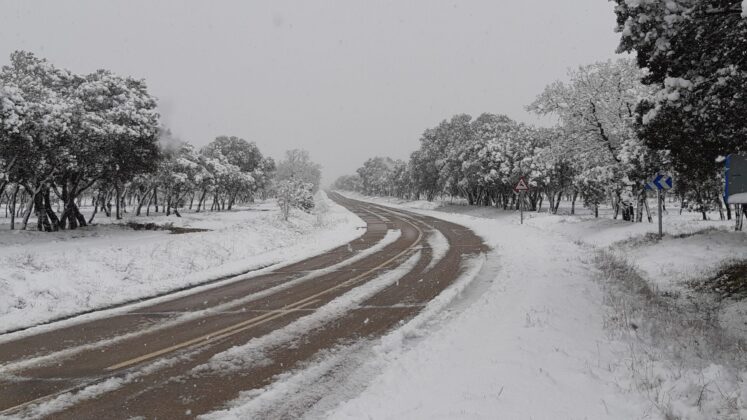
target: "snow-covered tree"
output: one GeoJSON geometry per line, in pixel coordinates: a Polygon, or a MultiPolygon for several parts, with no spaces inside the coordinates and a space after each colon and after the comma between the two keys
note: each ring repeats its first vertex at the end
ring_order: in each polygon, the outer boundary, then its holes
{"type": "Polygon", "coordinates": [[[70,222],[70,227],[74,229],[76,220],[85,226],[85,221],[75,203],[75,199],[98,180],[107,178],[114,186],[116,197],[116,217],[121,218],[120,205],[124,184],[135,176],[155,170],[159,157],[158,139],[159,131],[156,101],[148,92],[144,81],[121,77],[103,69],[85,77],[73,92],[76,107],[75,112],[79,116],[71,141],[71,160],[60,169],[56,182],[61,188],[61,198],[66,205],[61,219],[63,227],[66,219],[70,222]]]}
{"type": "Polygon", "coordinates": [[[10,64],[2,68],[0,75],[4,88],[3,109],[7,108],[18,99],[23,99],[23,122],[10,129],[4,124],[2,138],[11,143],[5,148],[3,160],[14,163],[10,174],[32,198],[24,215],[24,228],[33,207],[36,211],[37,223],[39,230],[53,230],[87,224],[77,207],[76,198],[99,181],[107,180],[117,185],[137,174],[152,170],[158,158],[156,144],[158,115],[155,111],[155,101],[148,93],[143,81],[120,77],[104,70],[83,76],[59,69],[30,53],[18,51],[11,54],[10,64]],[[62,201],[62,212],[58,216],[51,205],[54,200],[62,201]]]}
{"type": "Polygon", "coordinates": [[[32,210],[36,209],[39,230],[56,230],[60,220],[51,208],[49,188],[55,173],[64,162],[69,160],[70,150],[68,146],[73,127],[72,104],[70,90],[79,79],[69,72],[56,68],[45,60],[36,57],[30,53],[18,51],[11,54],[10,63],[0,70],[0,81],[2,85],[13,90],[13,95],[6,95],[5,104],[10,97],[24,100],[23,122],[15,127],[12,132],[3,136],[10,142],[2,153],[6,155],[5,161],[14,163],[8,174],[15,179],[32,198],[24,212],[23,228],[25,228],[32,210]]]}
{"type": "Polygon", "coordinates": [[[230,209],[238,201],[252,201],[259,190],[265,191],[270,188],[275,167],[274,160],[263,157],[256,145],[236,137],[219,137],[198,153],[192,146],[175,138],[168,129],[159,126],[155,100],[149,93],[144,81],[117,75],[104,69],[82,76],[56,67],[47,61],[27,52],[19,51],[11,54],[10,63],[0,70],[0,197],[10,184],[13,192],[6,200],[13,209],[12,228],[15,221],[17,197],[25,205],[23,228],[34,210],[38,229],[47,231],[84,226],[92,221],[98,211],[121,218],[130,202],[136,208],[135,214],[140,215],[144,206],[149,214],[152,203],[157,213],[160,205],[165,212],[179,214],[179,209],[197,200],[197,211],[204,209],[208,196],[212,196],[212,209],[230,209]],[[77,207],[84,196],[91,199],[94,210],[87,221],[77,207]]]}
{"type": "Polygon", "coordinates": [[[365,161],[362,167],[357,170],[361,183],[361,189],[364,194],[373,195],[391,195],[393,191],[394,186],[392,182],[393,174],[395,163],[391,158],[385,157],[374,157],[365,161]]]}
{"type": "Polygon", "coordinates": [[[284,220],[288,220],[292,208],[297,208],[308,213],[314,207],[313,188],[312,184],[299,179],[288,179],[277,182],[276,191],[276,197],[284,220]]]}
{"type": "Polygon", "coordinates": [[[264,158],[256,144],[237,137],[222,136],[217,138],[202,149],[201,153],[206,157],[215,160],[210,165],[213,169],[216,182],[216,200],[222,197],[226,208],[230,210],[238,198],[242,197],[247,200],[252,200],[257,190],[261,187],[267,187],[266,174],[271,167],[271,161],[264,158]]]}
{"type": "Polygon", "coordinates": [[[643,82],[654,89],[653,95],[641,103],[638,109],[641,137],[649,147],[670,152],[672,163],[682,184],[703,192],[695,195],[702,208],[717,194],[706,193],[707,185],[718,188],[712,181],[720,171],[719,156],[747,151],[747,122],[744,117],[747,112],[747,19],[739,0],[672,0],[662,1],[615,0],[618,27],[621,37],[619,51],[635,52],[639,67],[648,70],[643,82]]]}
{"type": "Polygon", "coordinates": [[[278,182],[290,180],[299,180],[312,185],[312,191],[316,192],[320,186],[321,178],[321,166],[311,160],[310,155],[307,150],[297,149],[286,151],[284,159],[277,164],[275,177],[278,182]]]}
{"type": "Polygon", "coordinates": [[[357,173],[352,175],[343,175],[337,178],[332,184],[332,188],[336,190],[341,190],[345,191],[358,192],[362,191],[362,182],[359,175],[357,173]]]}
{"type": "MultiPolygon", "coordinates": [[[[666,154],[654,153],[642,143],[636,132],[636,105],[643,99],[650,97],[651,90],[640,81],[644,75],[630,59],[594,63],[570,72],[570,81],[566,83],[558,81],[549,85],[527,109],[542,115],[554,114],[559,118],[564,134],[561,138],[563,150],[582,164],[577,167],[578,176],[585,174],[618,174],[616,178],[603,180],[610,183],[605,187],[615,204],[619,203],[622,192],[629,190],[640,204],[645,197],[643,187],[646,180],[658,172],[667,169],[666,154]]],[[[594,179],[576,184],[580,186],[594,185],[594,179]]]]}

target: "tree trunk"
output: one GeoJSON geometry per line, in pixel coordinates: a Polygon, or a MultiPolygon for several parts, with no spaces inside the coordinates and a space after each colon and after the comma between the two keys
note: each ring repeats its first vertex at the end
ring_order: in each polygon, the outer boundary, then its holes
{"type": "MultiPolygon", "coordinates": [[[[13,191],[12,197],[9,201],[8,205],[11,205],[11,214],[10,229],[13,230],[15,229],[16,207],[17,200],[17,196],[20,186],[18,185],[17,184],[13,191]]],[[[7,210],[7,205],[6,208],[7,210]]]]}
{"type": "Polygon", "coordinates": [[[111,196],[113,191],[110,189],[103,193],[103,199],[101,202],[101,209],[107,217],[111,217],[111,196]]]}
{"type": "MultiPolygon", "coordinates": [[[[51,231],[59,231],[60,227],[60,221],[56,214],[53,210],[51,205],[50,192],[50,187],[43,188],[43,200],[44,210],[48,219],[51,223],[50,222],[50,227],[51,231]]],[[[70,228],[73,229],[78,226],[71,225],[70,228]]]]}
{"type": "Polygon", "coordinates": [[[207,190],[205,189],[204,188],[198,201],[196,212],[200,212],[201,209],[204,203],[204,200],[206,196],[207,190]]]}
{"type": "Polygon", "coordinates": [[[76,220],[79,227],[83,227],[87,226],[87,223],[85,218],[81,213],[77,205],[73,200],[71,207],[71,215],[69,216],[71,220],[71,224],[73,219],[75,219],[76,220]]]}
{"type": "Polygon", "coordinates": [[[616,198],[614,195],[610,194],[610,202],[613,209],[614,210],[613,215],[613,219],[616,220],[621,210],[620,201],[619,197],[616,198]]]}
{"type": "Polygon", "coordinates": [[[638,222],[642,222],[643,215],[643,211],[645,195],[641,195],[639,194],[638,196],[636,208],[636,216],[635,221],[638,222]]]}
{"type": "Polygon", "coordinates": [[[571,215],[575,215],[575,206],[578,195],[578,191],[576,191],[574,190],[572,197],[571,215]]]}
{"type": "Polygon", "coordinates": [[[6,218],[8,213],[10,202],[10,196],[7,194],[5,194],[5,189],[8,184],[7,180],[6,182],[0,183],[0,207],[2,204],[2,199],[4,195],[6,198],[6,206],[5,208],[6,218]]]}
{"type": "Polygon", "coordinates": [[[230,197],[228,203],[227,210],[231,210],[235,202],[235,200],[238,194],[238,189],[237,191],[233,192],[230,197]]]}
{"type": "Polygon", "coordinates": [[[115,197],[116,219],[121,221],[122,217],[120,208],[121,206],[121,202],[122,200],[120,186],[118,180],[117,182],[116,180],[114,190],[115,188],[115,193],[116,197],[115,197]]]}
{"type": "Polygon", "coordinates": [[[646,197],[644,192],[644,196],[643,201],[644,207],[647,217],[648,222],[650,223],[654,222],[653,221],[649,205],[646,197]]]}
{"type": "Polygon", "coordinates": [[[88,224],[92,223],[98,211],[98,205],[101,198],[101,192],[99,192],[92,200],[93,211],[92,214],[88,220],[88,224]]]}
{"type": "Polygon", "coordinates": [[[124,189],[121,193],[120,217],[120,220],[124,214],[128,213],[127,212],[127,199],[128,189],[127,187],[123,185],[124,189]]]}
{"type": "Polygon", "coordinates": [[[35,194],[34,199],[34,203],[35,213],[37,217],[37,230],[40,231],[50,232],[53,229],[48,219],[46,210],[44,204],[44,197],[41,191],[35,194]]]}
{"type": "Polygon", "coordinates": [[[555,205],[554,204],[553,214],[557,214],[562,197],[562,192],[559,192],[557,198],[555,205]]]}
{"type": "Polygon", "coordinates": [[[146,190],[139,199],[135,214],[136,216],[140,216],[142,208],[145,204],[147,200],[150,205],[151,195],[150,191],[146,190]]]}
{"type": "MultiPolygon", "coordinates": [[[[22,230],[26,230],[28,225],[28,221],[34,207],[34,201],[31,190],[27,190],[27,194],[29,195],[28,199],[28,203],[24,216],[22,224],[22,230]]],[[[34,196],[37,193],[33,193],[34,196]]]]}
{"type": "Polygon", "coordinates": [[[63,181],[62,186],[62,190],[61,197],[64,204],[65,204],[64,209],[61,215],[60,226],[61,229],[65,229],[67,227],[68,219],[70,222],[70,229],[74,229],[78,226],[75,220],[69,220],[70,210],[69,202],[72,200],[72,195],[68,185],[67,181],[63,181]]]}

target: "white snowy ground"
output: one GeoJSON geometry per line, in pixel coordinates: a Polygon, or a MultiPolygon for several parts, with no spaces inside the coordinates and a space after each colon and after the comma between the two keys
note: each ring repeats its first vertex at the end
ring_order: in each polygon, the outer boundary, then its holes
{"type": "MultiPolygon", "coordinates": [[[[630,271],[657,286],[683,289],[683,281],[709,272],[723,261],[735,257],[745,258],[746,234],[729,232],[730,223],[698,221],[700,214],[669,215],[666,226],[668,232],[687,233],[714,226],[715,230],[683,238],[667,237],[664,241],[634,240],[657,227],[588,217],[529,214],[525,225],[519,226],[517,213],[463,206],[444,206],[434,212],[434,203],[405,203],[384,199],[368,199],[446,219],[473,228],[495,250],[488,265],[460,301],[441,317],[403,335],[394,333],[379,343],[358,373],[361,391],[357,396],[321,411],[316,407],[309,416],[339,419],[430,419],[434,418],[525,419],[747,419],[747,372],[743,354],[702,353],[708,346],[688,348],[689,340],[699,341],[701,337],[677,337],[679,318],[674,307],[650,309],[642,297],[620,285],[611,273],[601,272],[594,260],[601,254],[635,262],[630,271]],[[650,333],[662,332],[652,341],[650,333]]],[[[681,331],[686,335],[703,333],[704,341],[712,339],[711,333],[694,328],[681,331]]],[[[730,341],[716,334],[717,340],[730,341]]]]}
{"type": "Polygon", "coordinates": [[[315,215],[295,211],[287,222],[282,220],[274,200],[230,211],[197,213],[185,211],[182,218],[164,216],[136,217],[129,215],[122,222],[154,223],[205,229],[210,231],[171,235],[169,231],[137,231],[115,224],[101,214],[97,215],[96,225],[72,231],[45,233],[30,231],[9,231],[5,225],[0,225],[0,332],[26,327],[61,317],[144,297],[273,264],[301,259],[348,242],[363,233],[364,221],[319,193],[315,215]]]}

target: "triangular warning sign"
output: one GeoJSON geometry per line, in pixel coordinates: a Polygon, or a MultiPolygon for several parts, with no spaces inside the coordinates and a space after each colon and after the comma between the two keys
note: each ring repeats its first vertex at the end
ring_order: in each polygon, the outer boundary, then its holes
{"type": "Polygon", "coordinates": [[[516,192],[525,191],[529,190],[529,188],[524,178],[525,177],[521,177],[514,189],[516,192]]]}

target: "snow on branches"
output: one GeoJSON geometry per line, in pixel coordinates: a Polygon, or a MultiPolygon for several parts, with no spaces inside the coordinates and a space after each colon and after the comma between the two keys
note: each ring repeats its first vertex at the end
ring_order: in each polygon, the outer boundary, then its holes
{"type": "MultiPolygon", "coordinates": [[[[89,75],[77,75],[54,66],[30,53],[18,51],[11,54],[9,65],[3,67],[0,76],[3,87],[2,103],[3,123],[0,135],[0,159],[5,162],[16,162],[7,175],[9,180],[23,187],[33,198],[39,229],[52,230],[68,227],[73,228],[86,223],[77,206],[76,199],[95,183],[107,179],[117,182],[150,169],[157,156],[156,135],[158,116],[155,110],[155,101],[148,93],[144,82],[117,76],[103,69],[89,75]],[[62,213],[58,214],[51,207],[51,192],[63,203],[62,213]],[[8,114],[11,104],[15,104],[13,115],[8,114]]],[[[24,226],[28,220],[32,207],[30,203],[24,217],[24,226]]]]}
{"type": "Polygon", "coordinates": [[[657,171],[667,167],[666,153],[652,151],[637,137],[635,108],[640,100],[650,96],[652,90],[640,81],[644,75],[630,59],[590,64],[570,72],[569,82],[552,82],[527,109],[539,114],[558,116],[559,125],[551,129],[534,127],[516,122],[503,115],[483,114],[475,119],[465,114],[456,115],[432,128],[426,129],[421,137],[419,149],[412,153],[409,162],[399,162],[379,157],[367,160],[354,177],[343,177],[334,183],[337,188],[352,189],[368,194],[385,194],[432,200],[438,194],[465,197],[469,204],[494,205],[505,209],[518,206],[520,201],[513,188],[522,176],[530,183],[530,190],[524,197],[528,209],[540,209],[545,199],[552,212],[557,212],[561,197],[569,196],[574,204],[579,196],[586,205],[594,209],[607,200],[617,207],[624,199],[642,201],[644,181],[657,171]]]}
{"type": "Polygon", "coordinates": [[[275,165],[271,158],[264,158],[255,144],[236,137],[219,137],[199,152],[190,144],[174,139],[169,131],[160,127],[155,98],[151,96],[144,81],[117,75],[107,70],[99,70],[87,75],[73,74],[27,52],[19,51],[11,54],[10,62],[0,72],[0,194],[12,184],[14,216],[17,195],[28,199],[23,214],[23,229],[34,210],[38,229],[47,231],[84,226],[92,221],[99,209],[111,215],[113,200],[117,219],[126,211],[126,197],[135,202],[137,216],[143,207],[149,212],[152,203],[158,210],[159,194],[164,212],[179,215],[179,209],[189,201],[191,207],[197,198],[197,211],[203,209],[208,198],[212,199],[212,210],[231,209],[237,200],[252,200],[258,191],[268,189],[275,165]],[[84,218],[77,205],[84,194],[92,198],[93,212],[89,219],[84,218]]]}
{"type": "Polygon", "coordinates": [[[303,211],[309,212],[314,207],[313,190],[313,184],[299,179],[287,179],[278,182],[275,191],[279,206],[284,220],[288,220],[292,208],[297,208],[303,211]]]}
{"type": "Polygon", "coordinates": [[[636,53],[638,66],[646,70],[643,82],[652,88],[653,95],[642,102],[637,113],[641,121],[640,136],[650,148],[671,151],[675,168],[693,180],[709,181],[721,167],[714,162],[716,157],[747,150],[747,122],[744,117],[747,112],[747,99],[744,93],[747,88],[747,22],[744,18],[744,3],[739,0],[616,0],[617,27],[621,35],[619,51],[636,53]]]}

